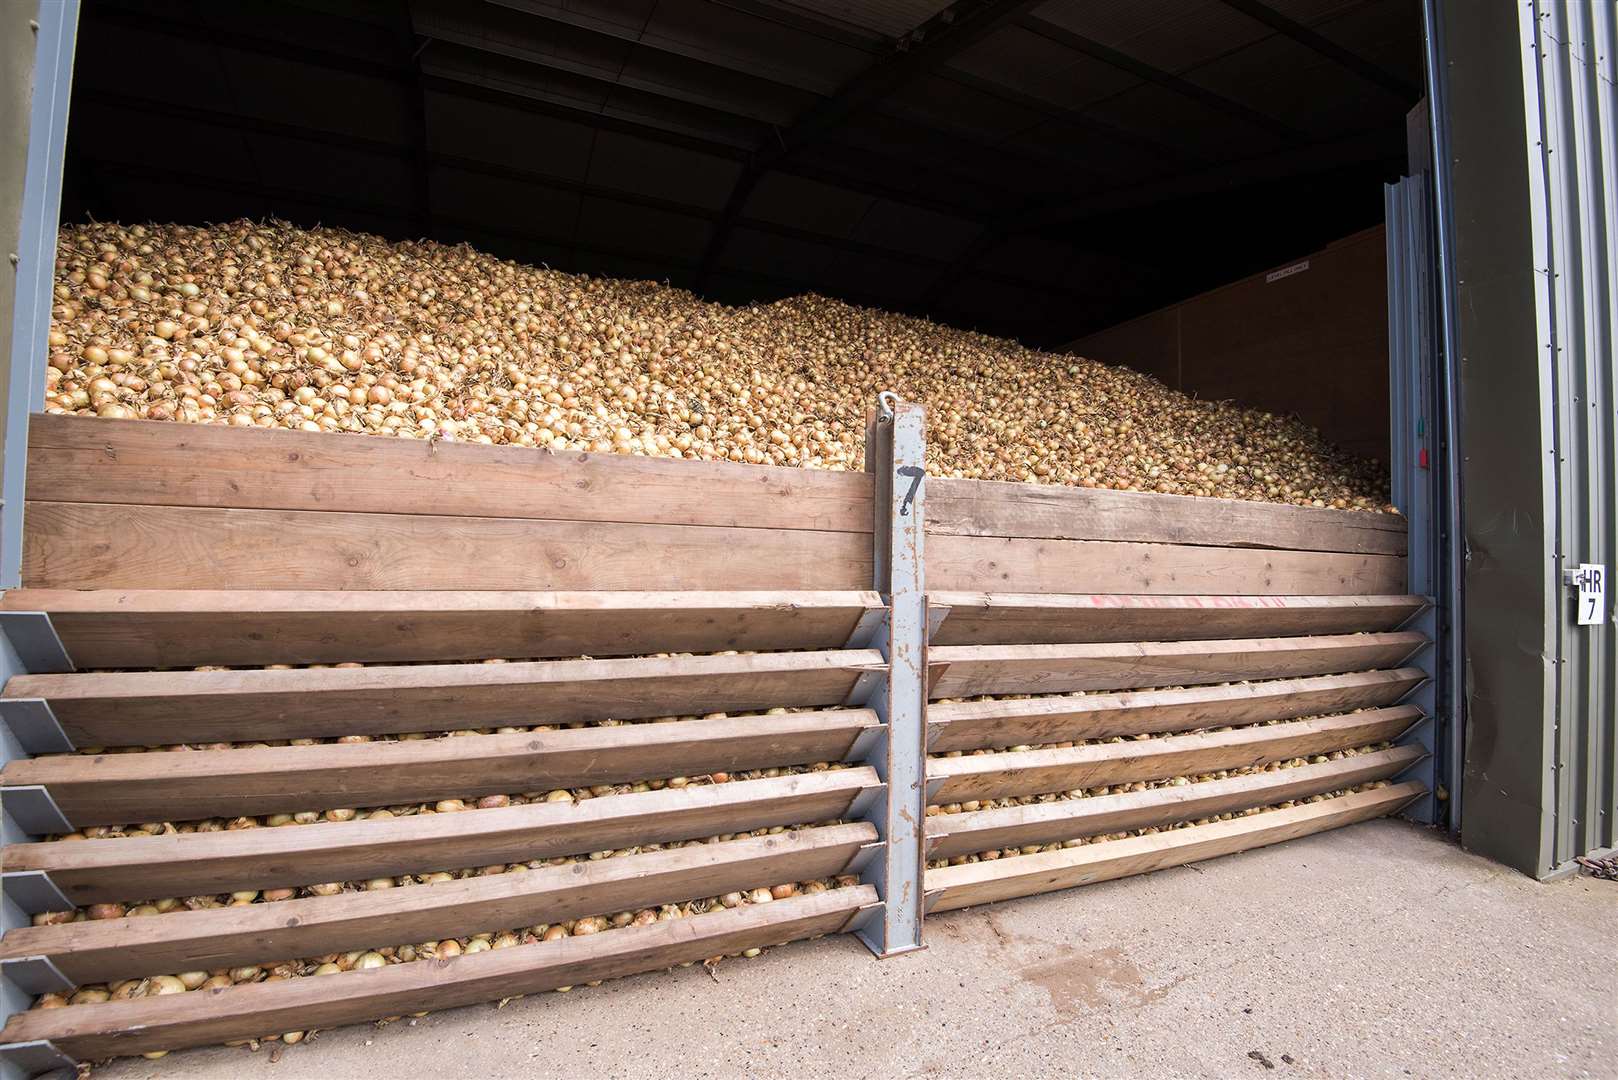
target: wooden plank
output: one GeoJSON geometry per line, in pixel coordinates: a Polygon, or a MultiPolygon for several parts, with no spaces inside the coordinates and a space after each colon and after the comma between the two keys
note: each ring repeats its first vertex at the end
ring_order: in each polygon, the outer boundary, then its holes
{"type": "Polygon", "coordinates": [[[1048,693],[1184,685],[1329,674],[1399,666],[1427,642],[1422,633],[1401,631],[1388,633],[1190,641],[994,646],[949,646],[930,649],[928,663],[940,672],[930,692],[935,699],[991,694],[1048,693]]]}
{"type": "Polygon", "coordinates": [[[45,610],[78,668],[188,667],[198,665],[257,666],[280,663],[446,661],[720,651],[744,648],[755,651],[840,648],[866,612],[882,607],[879,595],[868,591],[737,592],[533,592],[201,590],[103,590],[17,589],[0,595],[0,610],[45,610]]]}
{"type": "Polygon", "coordinates": [[[353,668],[185,672],[86,673],[15,676],[6,685],[3,696],[45,698],[75,746],[160,745],[407,732],[661,716],[774,707],[842,704],[860,673],[882,665],[876,650],[829,650],[810,652],[353,668]]]}
{"type": "Polygon", "coordinates": [[[1393,594],[1405,591],[1405,559],[1396,555],[1253,549],[1097,541],[940,535],[927,540],[927,569],[929,590],[1029,593],[1109,593],[1211,595],[1306,595],[1393,594]]]}
{"type": "Polygon", "coordinates": [[[1198,819],[1303,798],[1395,776],[1426,756],[1419,746],[1402,746],[1349,758],[1186,785],[962,813],[933,815],[926,820],[930,859],[945,859],[990,850],[1012,849],[1198,819]]]}
{"type": "Polygon", "coordinates": [[[513,518],[863,532],[870,547],[872,481],[861,473],[538,450],[523,448],[140,421],[112,421],[64,415],[41,415],[29,428],[29,500],[513,518]]]}
{"type": "Polygon", "coordinates": [[[0,958],[47,956],[66,977],[80,984],[194,970],[209,970],[512,929],[701,898],[734,891],[843,874],[862,847],[877,842],[875,826],[856,823],[448,882],[164,915],[19,928],[0,938],[0,958]]]}
{"type": "Polygon", "coordinates": [[[1416,706],[1395,706],[1384,709],[1213,732],[1203,732],[1145,740],[929,760],[929,783],[939,782],[929,801],[934,804],[1038,794],[1198,774],[1257,765],[1362,746],[1398,737],[1423,716],[1416,706]]]}
{"type": "Polygon", "coordinates": [[[1189,730],[1197,728],[1247,724],[1393,705],[1428,677],[1419,668],[1400,669],[1189,688],[930,704],[928,749],[934,753],[1189,730]]]}
{"type": "Polygon", "coordinates": [[[4,787],[43,785],[74,827],[392,805],[450,798],[553,790],[779,766],[843,761],[860,735],[881,728],[874,710],[852,709],[523,733],[356,744],[119,754],[70,754],[11,761],[0,774],[4,787]]]}
{"type": "Polygon", "coordinates": [[[1113,541],[1404,555],[1407,525],[1400,515],[1303,507],[1282,504],[1095,489],[1057,485],[965,480],[940,477],[930,481],[925,511],[928,534],[1113,541]]]}
{"type": "Polygon", "coordinates": [[[829,821],[845,816],[858,798],[881,787],[874,770],[862,767],[757,780],[593,798],[571,803],[536,803],[523,806],[383,819],[132,838],[26,843],[0,849],[7,870],[41,870],[76,904],[178,897],[457,869],[707,837],[762,828],[829,821]]]}
{"type": "Polygon", "coordinates": [[[561,521],[508,518],[237,509],[32,501],[27,505],[22,580],[28,587],[82,589],[539,590],[856,590],[871,586],[872,548],[869,533],[561,521]]]}
{"type": "Polygon", "coordinates": [[[854,887],[581,937],[471,954],[447,960],[420,961],[367,970],[78,1007],[22,1012],[11,1017],[0,1035],[4,1043],[47,1040],[69,1056],[83,1060],[216,1043],[295,1030],[321,1029],[430,1009],[437,1010],[660,969],[713,956],[844,930],[859,910],[876,902],[871,886],[854,887]]]}
{"type": "Polygon", "coordinates": [[[948,614],[930,640],[932,645],[1066,643],[1117,641],[1154,641],[1390,631],[1398,628],[1426,605],[1424,598],[1411,596],[1189,596],[1125,594],[1017,594],[941,592],[929,595],[931,605],[948,609],[948,614]]]}
{"type": "Polygon", "coordinates": [[[926,891],[933,900],[928,912],[933,913],[1140,874],[1288,840],[1393,813],[1426,791],[1420,782],[1408,782],[1290,808],[1122,840],[1109,841],[1053,852],[927,870],[926,891]]]}

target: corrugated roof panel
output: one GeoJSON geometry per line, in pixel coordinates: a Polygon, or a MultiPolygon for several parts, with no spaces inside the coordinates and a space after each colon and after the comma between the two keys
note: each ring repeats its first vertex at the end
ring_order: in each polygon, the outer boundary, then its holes
{"type": "Polygon", "coordinates": [[[891,249],[940,259],[952,256],[979,233],[979,227],[974,223],[911,206],[906,206],[887,200],[878,200],[852,231],[853,239],[891,249]]]}
{"type": "Polygon", "coordinates": [[[1063,108],[1075,108],[1137,84],[1138,78],[1018,26],[1006,26],[953,58],[948,66],[1063,108]]]}
{"type": "Polygon", "coordinates": [[[720,266],[754,272],[776,278],[818,278],[827,271],[839,254],[838,250],[826,245],[737,226],[731,231],[719,260],[720,266]]]}
{"type": "Polygon", "coordinates": [[[611,131],[602,131],[597,134],[585,179],[594,186],[645,195],[677,203],[717,210],[724,205],[742,167],[739,162],[660,142],[611,131]]]}
{"type": "Polygon", "coordinates": [[[433,213],[460,221],[478,223],[495,232],[505,228],[516,228],[557,243],[566,243],[572,238],[579,211],[580,196],[576,193],[518,180],[435,167],[430,178],[429,189],[433,213]],[[503,219],[505,214],[521,207],[521,221],[503,219]]]}
{"type": "Polygon", "coordinates": [[[1036,9],[1038,18],[1165,71],[1177,73],[1272,34],[1272,30],[1216,0],[1184,0],[1174,3],[1146,3],[1139,0],[1055,0],[1036,9]]]}
{"type": "Polygon", "coordinates": [[[1361,129],[1378,119],[1393,125],[1400,121],[1409,105],[1364,78],[1344,78],[1344,69],[1334,61],[1285,37],[1276,36],[1201,68],[1187,78],[1197,84],[1327,140],[1336,132],[1361,129]]]}
{"type": "Polygon", "coordinates": [[[1183,94],[1156,84],[1144,84],[1086,110],[1090,117],[1181,147],[1207,163],[1274,151],[1284,145],[1278,136],[1203,104],[1183,94]]]}
{"type": "Polygon", "coordinates": [[[482,101],[471,101],[429,90],[423,95],[429,148],[434,152],[484,161],[516,169],[578,181],[583,181],[596,130],[582,120],[576,122],[482,101]]]}
{"type": "Polygon", "coordinates": [[[707,245],[712,228],[708,221],[688,216],[602,198],[585,197],[581,205],[576,236],[579,243],[603,248],[642,253],[650,257],[666,257],[684,260],[699,260],[707,245]]]}
{"type": "Polygon", "coordinates": [[[870,52],[835,40],[793,30],[775,21],[704,0],[660,0],[642,32],[649,42],[673,42],[707,56],[723,58],[746,70],[775,73],[793,84],[829,93],[873,62],[870,52]]]}
{"type": "Polygon", "coordinates": [[[831,19],[892,38],[898,38],[919,26],[950,5],[954,0],[776,0],[777,6],[794,9],[812,15],[831,19]]]}
{"type": "Polygon", "coordinates": [[[864,215],[874,200],[869,196],[812,180],[780,173],[768,173],[761,177],[743,208],[743,216],[782,224],[830,235],[847,235],[864,215]]]}
{"type": "Polygon", "coordinates": [[[1424,60],[1422,50],[1422,19],[1419,0],[1372,0],[1372,2],[1323,20],[1312,27],[1315,32],[1368,61],[1404,79],[1407,83],[1419,90],[1424,84],[1424,60]]]}
{"type": "Polygon", "coordinates": [[[931,74],[912,80],[883,101],[883,111],[901,118],[907,118],[943,131],[952,132],[992,143],[1007,131],[1025,128],[1044,118],[1044,112],[1016,104],[942,77],[931,74]]]}

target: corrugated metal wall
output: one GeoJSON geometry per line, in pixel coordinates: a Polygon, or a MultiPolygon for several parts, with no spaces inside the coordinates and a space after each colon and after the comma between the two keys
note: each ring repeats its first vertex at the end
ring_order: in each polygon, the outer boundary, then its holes
{"type": "MultiPolygon", "coordinates": [[[[1529,208],[1536,284],[1535,311],[1544,413],[1551,445],[1547,491],[1553,502],[1553,588],[1563,584],[1564,572],[1583,563],[1603,563],[1610,575],[1618,565],[1618,525],[1615,521],[1616,427],[1614,346],[1618,336],[1618,26],[1612,5],[1601,0],[1523,0],[1519,5],[1528,163],[1529,208]]],[[[1610,587],[1602,626],[1576,626],[1572,590],[1563,587],[1554,627],[1556,660],[1550,786],[1543,794],[1551,817],[1548,871],[1583,853],[1614,847],[1618,806],[1618,636],[1610,587]]]]}

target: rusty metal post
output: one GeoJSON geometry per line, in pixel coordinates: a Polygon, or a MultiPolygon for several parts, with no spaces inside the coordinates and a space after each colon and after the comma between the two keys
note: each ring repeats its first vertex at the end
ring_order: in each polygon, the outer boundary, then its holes
{"type": "Polygon", "coordinates": [[[925,798],[925,734],[927,615],[923,576],[925,411],[886,392],[867,432],[867,470],[875,477],[874,586],[887,602],[886,616],[873,642],[888,662],[882,679],[872,686],[865,704],[878,712],[885,726],[868,759],[886,784],[885,797],[872,807],[870,817],[885,845],[865,871],[865,880],[876,887],[883,905],[856,933],[877,956],[888,956],[921,948],[925,798]]]}

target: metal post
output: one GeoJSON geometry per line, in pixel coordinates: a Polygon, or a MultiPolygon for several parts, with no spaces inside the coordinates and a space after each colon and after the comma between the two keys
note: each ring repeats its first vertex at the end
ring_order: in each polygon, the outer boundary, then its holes
{"type": "MultiPolygon", "coordinates": [[[[53,281],[72,69],[79,5],[78,0],[44,0],[29,23],[35,40],[26,158],[16,252],[9,253],[17,270],[5,402],[3,471],[0,475],[0,589],[17,587],[20,580],[22,524],[28,417],[42,407],[44,369],[53,296],[53,281]]],[[[24,10],[7,8],[4,34],[23,32],[24,10]]]]}
{"type": "MultiPolygon", "coordinates": [[[[67,119],[79,0],[42,0],[37,4],[4,5],[0,34],[32,53],[31,79],[15,50],[6,49],[7,60],[17,60],[3,84],[10,116],[26,108],[27,132],[20,191],[13,187],[11,173],[0,206],[18,212],[16,246],[5,252],[16,272],[10,326],[0,325],[0,347],[8,350],[0,417],[4,456],[0,476],[0,590],[19,585],[28,417],[40,408],[51,308],[67,119]]],[[[0,686],[14,674],[35,670],[72,670],[46,618],[42,616],[0,620],[0,686]]],[[[30,923],[30,912],[70,906],[45,876],[0,875],[0,926],[7,930],[30,923]]],[[[41,788],[20,798],[6,797],[0,807],[0,841],[10,844],[30,839],[40,831],[64,824],[41,788]]],[[[35,711],[0,716],[0,759],[9,760],[49,748],[54,720],[35,711]]],[[[47,1043],[0,1046],[0,1079],[15,1080],[73,1064],[47,1043]]],[[[42,985],[39,964],[8,964],[0,974],[0,1012],[6,1016],[25,1009],[42,985]]]]}
{"type": "Polygon", "coordinates": [[[867,430],[867,470],[875,478],[874,586],[887,600],[887,614],[874,642],[887,662],[882,677],[874,683],[865,704],[877,711],[885,727],[867,759],[886,785],[885,796],[872,807],[870,817],[884,845],[865,871],[864,880],[875,886],[883,905],[856,933],[877,956],[888,956],[921,948],[924,820],[925,814],[925,735],[927,611],[923,577],[924,506],[924,410],[918,405],[901,403],[891,392],[882,394],[880,409],[867,430]]]}

